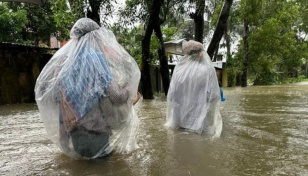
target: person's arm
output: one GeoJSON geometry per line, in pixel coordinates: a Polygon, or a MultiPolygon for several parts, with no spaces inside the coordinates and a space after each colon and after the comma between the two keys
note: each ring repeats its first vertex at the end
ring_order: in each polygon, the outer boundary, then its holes
{"type": "Polygon", "coordinates": [[[136,95],[136,96],[133,97],[132,102],[134,106],[137,102],[138,102],[141,97],[141,95],[138,91],[136,95]]]}
{"type": "Polygon", "coordinates": [[[125,88],[120,87],[120,85],[115,82],[111,82],[111,84],[108,88],[106,92],[109,97],[109,98],[113,103],[120,104],[124,103],[128,100],[129,94],[128,90],[124,87],[125,88]]]}
{"type": "Polygon", "coordinates": [[[213,71],[208,74],[210,74],[209,85],[208,83],[209,88],[208,91],[208,96],[207,101],[211,103],[215,103],[216,104],[220,99],[220,95],[219,86],[217,80],[216,73],[217,72],[213,71]]]}

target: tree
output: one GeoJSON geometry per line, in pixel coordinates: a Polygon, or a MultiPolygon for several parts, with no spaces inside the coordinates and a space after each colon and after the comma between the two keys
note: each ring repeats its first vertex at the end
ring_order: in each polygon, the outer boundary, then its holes
{"type": "Polygon", "coordinates": [[[233,2],[233,0],[225,0],[225,1],[220,14],[219,17],[214,33],[210,43],[207,49],[207,51],[210,57],[212,58],[216,48],[217,48],[222,37],[227,29],[227,22],[229,15],[230,10],[233,2]]]}
{"type": "Polygon", "coordinates": [[[69,3],[73,14],[78,19],[85,16],[86,14],[86,17],[90,18],[96,22],[100,25],[104,23],[105,25],[106,23],[106,21],[104,19],[111,15],[114,9],[113,8],[112,2],[117,3],[117,1],[107,0],[68,0],[69,3]]]}
{"type": "MultiPolygon", "coordinates": [[[[126,8],[121,13],[121,19],[124,23],[129,25],[138,20],[144,24],[145,24],[145,28],[141,46],[142,46],[142,53],[141,76],[142,91],[144,99],[153,99],[153,92],[151,83],[150,64],[152,57],[152,53],[150,52],[152,37],[152,35],[155,35],[158,41],[159,45],[157,49],[158,57],[160,65],[160,71],[163,83],[164,91],[166,96],[169,88],[169,72],[166,54],[165,53],[163,34],[161,28],[161,26],[167,21],[174,24],[178,20],[171,20],[178,18],[177,13],[172,13],[172,10],[178,10],[175,8],[180,6],[183,2],[174,0],[149,0],[142,2],[134,0],[127,0],[126,3],[126,8]]],[[[182,10],[181,8],[178,9],[182,10]]]]}
{"type": "Polygon", "coordinates": [[[303,75],[305,75],[306,78],[308,78],[308,43],[307,39],[308,29],[308,1],[298,0],[295,1],[297,7],[298,7],[299,12],[297,24],[298,28],[298,40],[299,40],[301,44],[301,48],[299,50],[302,54],[302,60],[301,58],[302,63],[302,67],[303,75]]]}
{"type": "Polygon", "coordinates": [[[167,58],[165,54],[164,44],[160,25],[162,24],[162,20],[159,16],[159,12],[161,11],[163,0],[159,0],[157,1],[152,1],[150,14],[148,22],[145,30],[145,34],[142,40],[142,70],[141,70],[143,74],[141,78],[143,84],[142,89],[143,95],[145,99],[153,99],[152,84],[146,81],[150,80],[149,68],[150,48],[150,43],[153,30],[154,31],[157,38],[159,40],[160,46],[158,49],[158,53],[161,69],[160,67],[160,72],[162,77],[164,90],[166,96],[169,88],[169,72],[168,67],[167,58]],[[144,84],[147,82],[147,86],[144,84]]]}
{"type": "Polygon", "coordinates": [[[20,42],[22,38],[21,34],[22,30],[26,27],[27,22],[26,11],[22,9],[14,11],[9,7],[8,3],[0,3],[0,21],[1,25],[0,32],[0,41],[13,42],[20,42]]]}
{"type": "Polygon", "coordinates": [[[77,17],[72,13],[71,9],[68,5],[66,0],[56,0],[53,4],[51,8],[52,8],[53,16],[55,23],[57,31],[57,35],[56,35],[59,40],[63,41],[68,39],[70,30],[74,23],[77,19],[77,17]]]}
{"type": "Polygon", "coordinates": [[[241,25],[245,24],[248,35],[244,36],[241,42],[240,49],[236,55],[237,63],[242,62],[242,86],[247,86],[248,80],[255,85],[266,84],[274,84],[283,82],[286,77],[293,76],[297,77],[302,62],[302,58],[305,57],[304,51],[305,45],[300,39],[302,35],[298,33],[300,27],[303,23],[299,15],[301,11],[298,4],[294,1],[256,1],[242,0],[240,3],[240,7],[238,10],[238,18],[241,25]],[[245,45],[250,47],[244,47],[245,45]]]}
{"type": "Polygon", "coordinates": [[[299,52],[301,47],[301,42],[297,40],[295,29],[296,28],[296,20],[298,17],[298,8],[291,2],[284,1],[286,2],[268,2],[264,4],[264,10],[266,10],[265,16],[261,17],[262,21],[258,26],[258,30],[256,30],[252,33],[250,42],[251,44],[251,65],[249,68],[253,74],[255,72],[255,79],[254,84],[273,84],[282,81],[280,77],[296,76],[298,73],[298,69],[301,62],[301,56],[302,52],[299,52]],[[262,46],[257,46],[261,44],[262,42],[262,46]]]}
{"type": "Polygon", "coordinates": [[[204,20],[205,4],[205,0],[196,0],[196,9],[194,13],[190,13],[190,17],[194,20],[195,28],[195,32],[194,30],[195,38],[194,36],[195,41],[197,41],[201,43],[203,43],[204,33],[204,20]]]}
{"type": "Polygon", "coordinates": [[[141,62],[142,57],[141,44],[140,40],[141,41],[143,37],[142,31],[143,33],[142,25],[137,26],[132,28],[133,29],[123,28],[123,27],[116,24],[117,25],[112,26],[111,30],[112,30],[117,38],[118,42],[124,47],[136,61],[140,69],[141,68],[142,60],[141,62]],[[133,42],[133,46],[132,44],[133,42]]]}
{"type": "Polygon", "coordinates": [[[17,2],[2,3],[0,4],[2,12],[1,15],[1,21],[2,23],[1,30],[4,30],[0,33],[3,34],[2,41],[14,42],[30,44],[39,45],[39,44],[48,45],[49,43],[51,33],[64,32],[56,26],[56,22],[54,18],[54,14],[52,10],[52,5],[54,4],[49,1],[45,1],[44,6],[39,6],[31,4],[25,4],[17,2]]]}
{"type": "Polygon", "coordinates": [[[242,65],[243,63],[242,69],[241,86],[243,87],[247,87],[248,78],[248,74],[249,56],[249,46],[248,41],[250,33],[250,26],[253,25],[257,25],[259,17],[260,17],[260,13],[262,9],[263,0],[258,1],[250,0],[242,0],[240,2],[239,17],[244,27],[243,40],[243,60],[242,65]]]}

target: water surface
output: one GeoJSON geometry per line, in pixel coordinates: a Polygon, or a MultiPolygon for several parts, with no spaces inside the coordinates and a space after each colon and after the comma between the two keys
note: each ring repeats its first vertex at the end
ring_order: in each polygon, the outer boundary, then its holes
{"type": "Polygon", "coordinates": [[[48,138],[35,104],[28,104],[0,106],[0,175],[41,175],[45,176],[64,175],[81,176],[85,175],[94,176],[99,175],[122,176],[144,176],[148,175],[167,176],[202,176],[207,175],[212,176],[281,175],[293,175],[304,176],[308,174],[308,83],[277,86],[260,86],[244,88],[224,88],[224,92],[227,99],[220,107],[224,125],[221,138],[213,140],[208,139],[201,135],[179,130],[170,130],[163,127],[165,120],[166,100],[163,95],[153,100],[141,100],[137,108],[141,123],[138,138],[140,148],[129,154],[123,154],[115,153],[104,160],[82,161],[75,160],[64,155],[48,138]]]}

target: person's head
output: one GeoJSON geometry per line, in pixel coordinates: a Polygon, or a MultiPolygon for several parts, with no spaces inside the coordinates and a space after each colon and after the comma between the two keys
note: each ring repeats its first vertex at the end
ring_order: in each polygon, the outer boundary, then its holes
{"type": "Polygon", "coordinates": [[[186,56],[191,60],[193,60],[206,63],[207,65],[211,63],[210,59],[207,53],[204,48],[203,44],[199,42],[192,40],[187,41],[189,42],[183,42],[182,47],[183,52],[185,56],[186,56]]]}
{"type": "Polygon", "coordinates": [[[199,42],[192,40],[187,41],[189,42],[183,42],[182,47],[183,51],[185,55],[190,55],[201,52],[203,49],[204,51],[204,49],[203,45],[199,42]]]}
{"type": "Polygon", "coordinates": [[[72,28],[70,32],[70,38],[75,39],[77,39],[81,37],[87,33],[96,30],[100,28],[100,27],[96,22],[89,18],[82,18],[78,20],[77,21],[72,28]]]}
{"type": "Polygon", "coordinates": [[[201,52],[205,50],[204,49],[203,45],[199,42],[192,40],[187,41],[189,42],[183,42],[182,47],[182,48],[184,55],[192,56],[191,58],[195,60],[199,60],[200,62],[201,52]]]}

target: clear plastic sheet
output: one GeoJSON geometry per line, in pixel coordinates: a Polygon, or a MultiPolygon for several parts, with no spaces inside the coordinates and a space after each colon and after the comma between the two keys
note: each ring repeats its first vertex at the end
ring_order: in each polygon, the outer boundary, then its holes
{"type": "Polygon", "coordinates": [[[201,134],[202,133],[209,135],[211,137],[220,137],[222,129],[222,121],[220,113],[220,91],[215,69],[212,65],[209,57],[202,44],[192,40],[183,43],[183,52],[185,54],[177,64],[174,70],[171,81],[167,97],[167,117],[165,126],[175,128],[181,128],[201,134]]]}
{"type": "Polygon", "coordinates": [[[109,30],[103,27],[99,27],[93,20],[86,18],[82,18],[76,22],[71,30],[69,42],[59,49],[45,66],[37,79],[35,90],[35,97],[40,112],[40,116],[46,128],[48,135],[53,142],[60,147],[65,154],[77,159],[91,159],[105,156],[114,150],[121,153],[130,152],[138,147],[136,139],[139,121],[133,106],[132,100],[137,93],[138,86],[140,79],[140,72],[137,64],[134,60],[117,41],[113,33],[109,30]]]}

